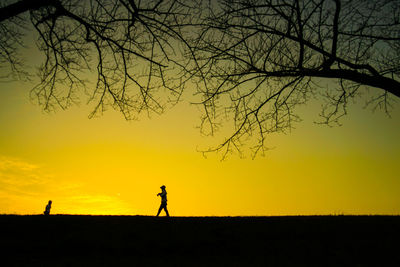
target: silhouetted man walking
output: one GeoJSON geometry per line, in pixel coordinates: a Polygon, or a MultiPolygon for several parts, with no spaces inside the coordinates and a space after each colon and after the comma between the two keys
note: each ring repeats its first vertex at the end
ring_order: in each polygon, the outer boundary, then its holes
{"type": "Polygon", "coordinates": [[[50,213],[52,202],[50,199],[48,203],[46,206],[44,213],[44,215],[49,215],[50,213]]]}
{"type": "Polygon", "coordinates": [[[161,204],[157,214],[158,217],[162,209],[164,209],[166,213],[167,217],[169,217],[169,214],[167,208],[167,193],[165,189],[166,188],[164,184],[163,186],[159,187],[161,188],[162,192],[156,195],[161,197],[161,204]]]}

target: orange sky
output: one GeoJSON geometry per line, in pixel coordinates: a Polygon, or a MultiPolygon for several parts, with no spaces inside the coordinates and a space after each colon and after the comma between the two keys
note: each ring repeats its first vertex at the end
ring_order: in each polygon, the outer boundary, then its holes
{"type": "Polygon", "coordinates": [[[207,216],[329,214],[399,214],[400,202],[400,179],[397,165],[400,159],[400,143],[398,139],[400,131],[400,109],[397,103],[390,119],[382,113],[362,109],[362,103],[352,106],[348,116],[342,120],[344,126],[331,128],[313,124],[317,118],[319,103],[314,103],[302,108],[299,112],[303,119],[289,135],[277,134],[271,136],[268,144],[272,149],[263,157],[241,159],[234,155],[221,162],[221,155],[210,154],[206,159],[197,150],[216,143],[221,139],[203,138],[195,127],[199,124],[197,108],[184,102],[160,116],[128,122],[117,112],[109,111],[99,118],[87,119],[90,108],[84,105],[48,114],[29,101],[30,83],[1,83],[0,98],[0,213],[33,214],[42,213],[48,200],[53,200],[52,213],[73,214],[129,214],[152,215],[156,213],[160,200],[156,195],[162,183],[167,186],[170,214],[178,216],[207,216]]]}

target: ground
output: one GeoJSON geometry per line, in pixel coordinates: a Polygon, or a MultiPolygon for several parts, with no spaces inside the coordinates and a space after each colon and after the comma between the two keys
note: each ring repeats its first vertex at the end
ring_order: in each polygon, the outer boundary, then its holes
{"type": "Polygon", "coordinates": [[[399,242],[400,238],[400,216],[302,216],[262,217],[176,217],[126,216],[42,215],[19,216],[15,215],[0,215],[0,222],[1,249],[3,266],[400,266],[399,242]]]}

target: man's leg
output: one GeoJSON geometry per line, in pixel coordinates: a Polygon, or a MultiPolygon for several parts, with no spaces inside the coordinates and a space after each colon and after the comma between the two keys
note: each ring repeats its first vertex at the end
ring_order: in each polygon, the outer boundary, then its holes
{"type": "Polygon", "coordinates": [[[157,216],[158,217],[163,207],[163,205],[161,204],[158,211],[157,216]]]}
{"type": "Polygon", "coordinates": [[[169,217],[169,213],[167,209],[167,204],[166,206],[165,204],[164,209],[166,213],[167,217],[169,217]]]}

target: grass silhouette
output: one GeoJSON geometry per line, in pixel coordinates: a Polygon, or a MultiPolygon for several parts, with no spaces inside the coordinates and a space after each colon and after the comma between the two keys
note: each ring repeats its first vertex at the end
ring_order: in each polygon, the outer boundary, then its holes
{"type": "Polygon", "coordinates": [[[400,258],[398,242],[400,237],[400,216],[293,216],[271,217],[183,217],[119,216],[57,215],[48,216],[33,215],[0,215],[0,228],[2,260],[2,266],[188,266],[400,266],[400,258]]]}

